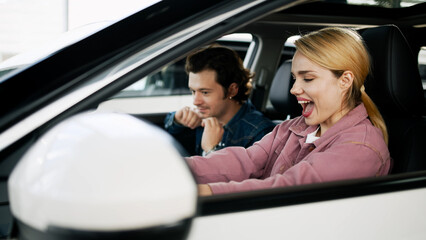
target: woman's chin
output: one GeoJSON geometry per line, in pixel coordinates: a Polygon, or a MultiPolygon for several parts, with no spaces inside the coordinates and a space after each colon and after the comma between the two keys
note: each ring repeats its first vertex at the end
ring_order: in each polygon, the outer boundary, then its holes
{"type": "Polygon", "coordinates": [[[311,116],[303,118],[305,119],[305,123],[310,126],[318,125],[319,124],[318,121],[317,121],[313,118],[311,117],[313,116],[311,116]]]}

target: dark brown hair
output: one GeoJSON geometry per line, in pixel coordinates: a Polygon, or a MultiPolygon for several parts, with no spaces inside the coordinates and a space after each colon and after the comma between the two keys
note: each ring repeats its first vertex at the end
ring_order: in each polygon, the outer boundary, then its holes
{"type": "Polygon", "coordinates": [[[250,71],[243,67],[243,63],[237,52],[231,49],[218,44],[214,44],[191,53],[187,56],[185,69],[188,74],[191,72],[196,73],[206,70],[212,70],[216,72],[216,81],[224,88],[224,96],[227,97],[228,89],[232,83],[236,83],[238,86],[238,93],[232,98],[237,102],[241,103],[247,100],[252,88],[251,80],[253,75],[250,71]]]}

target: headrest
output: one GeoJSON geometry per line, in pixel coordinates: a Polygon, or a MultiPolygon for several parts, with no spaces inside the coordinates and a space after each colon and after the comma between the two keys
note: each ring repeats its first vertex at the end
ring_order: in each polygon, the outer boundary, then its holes
{"type": "Polygon", "coordinates": [[[372,71],[365,82],[366,92],[372,99],[377,106],[384,117],[417,116],[422,116],[424,100],[423,91],[421,80],[418,70],[416,58],[401,31],[395,25],[388,25],[374,28],[365,29],[361,33],[372,59],[372,71]]]}
{"type": "Polygon", "coordinates": [[[295,96],[290,93],[290,89],[292,88],[294,81],[291,75],[291,60],[287,60],[279,67],[273,79],[269,95],[269,98],[275,110],[285,115],[289,115],[292,117],[297,116],[301,114],[301,110],[299,105],[295,96]]]}

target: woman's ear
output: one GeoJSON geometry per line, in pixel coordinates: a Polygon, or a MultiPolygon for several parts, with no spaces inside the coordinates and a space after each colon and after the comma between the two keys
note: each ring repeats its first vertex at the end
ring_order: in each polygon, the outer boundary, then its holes
{"type": "Polygon", "coordinates": [[[232,83],[228,88],[228,96],[226,97],[233,98],[236,94],[237,96],[238,91],[238,87],[237,83],[232,83]]]}
{"type": "Polygon", "coordinates": [[[341,76],[339,79],[339,86],[340,86],[343,91],[344,89],[344,91],[348,89],[352,86],[354,79],[354,75],[352,71],[345,71],[341,76]]]}

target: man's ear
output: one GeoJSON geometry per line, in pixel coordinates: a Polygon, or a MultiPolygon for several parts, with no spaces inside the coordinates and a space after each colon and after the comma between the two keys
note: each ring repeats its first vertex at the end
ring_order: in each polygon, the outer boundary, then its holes
{"type": "Polygon", "coordinates": [[[339,79],[339,85],[343,91],[347,90],[348,89],[352,86],[354,79],[354,75],[352,71],[345,71],[341,76],[339,79]]]}
{"type": "Polygon", "coordinates": [[[237,96],[238,91],[238,87],[237,83],[232,83],[228,88],[228,96],[226,97],[233,98],[236,94],[237,96]]]}

